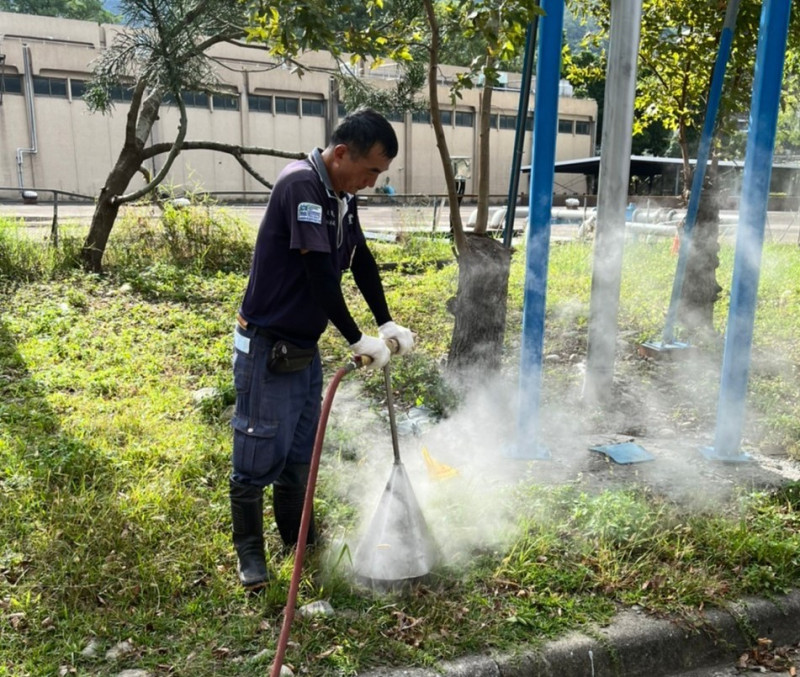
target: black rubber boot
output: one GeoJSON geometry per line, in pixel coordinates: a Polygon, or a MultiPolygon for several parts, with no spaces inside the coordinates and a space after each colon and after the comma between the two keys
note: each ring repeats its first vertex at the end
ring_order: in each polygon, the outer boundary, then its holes
{"type": "MultiPolygon", "coordinates": [[[[309,464],[292,464],[286,466],[280,476],[273,485],[273,512],[278,530],[285,545],[290,546],[296,545],[298,540],[309,470],[309,464]]],[[[313,547],[317,541],[313,512],[312,512],[306,544],[313,547]]]]}
{"type": "Polygon", "coordinates": [[[238,573],[241,584],[250,591],[255,591],[264,587],[268,579],[265,556],[263,532],[263,487],[246,485],[230,480],[230,495],[233,532],[233,541],[238,557],[238,573]]]}

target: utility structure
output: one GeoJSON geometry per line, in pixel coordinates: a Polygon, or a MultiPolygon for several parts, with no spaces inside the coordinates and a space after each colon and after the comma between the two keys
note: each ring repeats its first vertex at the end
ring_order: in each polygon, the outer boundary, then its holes
{"type": "Polygon", "coordinates": [[[729,0],[710,86],[707,108],[699,145],[697,161],[693,177],[688,207],[679,249],[678,258],[671,296],[662,337],[662,345],[653,347],[657,349],[670,349],[683,346],[675,343],[675,326],[685,273],[691,247],[694,227],[697,215],[718,112],[726,68],[729,60],[740,0],[729,0]]]}
{"type": "MultiPolygon", "coordinates": [[[[563,1],[546,0],[541,4],[546,13],[540,20],[535,109],[529,199],[529,218],[521,348],[517,444],[510,446],[509,457],[525,459],[548,459],[550,455],[538,436],[549,249],[557,122],[557,111],[553,102],[557,100],[563,21],[563,1]]],[[[612,10],[606,100],[620,102],[620,106],[608,107],[603,133],[603,149],[616,149],[602,154],[598,202],[598,223],[596,248],[609,258],[600,262],[595,255],[596,276],[592,286],[592,305],[601,308],[602,313],[593,315],[594,331],[590,330],[590,364],[596,365],[587,389],[593,393],[603,387],[599,379],[611,380],[613,374],[613,351],[616,340],[616,317],[630,154],[630,131],[632,123],[641,0],[614,0],[612,10]]]]}
{"type": "Polygon", "coordinates": [[[599,402],[604,394],[610,391],[613,380],[617,334],[617,324],[625,227],[625,216],[630,168],[631,145],[642,0],[612,0],[605,99],[612,104],[606,107],[602,135],[598,191],[597,219],[592,277],[586,375],[584,385],[584,397],[591,405],[599,402]]]}
{"type": "Polygon", "coordinates": [[[727,462],[743,462],[751,459],[740,450],[744,419],[757,295],[779,104],[791,5],[791,0],[764,0],[760,22],[742,189],[739,225],[737,231],[730,305],[725,338],[714,446],[702,451],[707,458],[727,462]]]}
{"type": "MultiPolygon", "coordinates": [[[[557,108],[564,5],[563,0],[543,0],[542,5],[545,15],[538,20],[539,32],[532,151],[529,199],[529,222],[526,253],[526,268],[520,365],[518,428],[518,443],[509,447],[508,454],[511,458],[529,459],[547,459],[551,453],[538,441],[539,416],[547,277],[549,251],[557,126],[557,108]]],[[[509,210],[514,210],[514,204],[509,203],[509,210]]]]}
{"type": "MultiPolygon", "coordinates": [[[[759,31],[730,305],[723,358],[714,446],[702,449],[707,458],[731,463],[750,459],[740,451],[758,285],[781,84],[788,31],[791,0],[764,0],[759,31]]],[[[620,284],[635,86],[636,60],[640,30],[641,0],[613,0],[605,98],[609,102],[603,132],[598,198],[598,219],[593,268],[588,351],[584,398],[595,403],[613,384],[620,284]]],[[[524,459],[550,458],[539,437],[539,417],[553,177],[556,109],[546,103],[557,89],[563,19],[563,2],[546,0],[541,4],[547,15],[540,20],[536,96],[536,115],[534,123],[528,237],[521,345],[517,443],[511,447],[508,456],[524,459]]],[[[730,0],[712,82],[700,155],[692,191],[691,212],[696,213],[721,84],[740,0],[730,0]]],[[[672,324],[685,266],[680,260],[664,336],[665,344],[674,340],[672,324]]]]}

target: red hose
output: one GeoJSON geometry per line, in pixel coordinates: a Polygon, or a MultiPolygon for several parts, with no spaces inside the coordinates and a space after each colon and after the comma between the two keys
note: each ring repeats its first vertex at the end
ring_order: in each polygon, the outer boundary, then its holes
{"type": "Polygon", "coordinates": [[[271,670],[270,677],[279,677],[288,642],[290,630],[294,615],[307,539],[307,535],[311,517],[316,482],[327,423],[335,392],[342,378],[361,364],[361,360],[357,355],[353,361],[338,369],[328,387],[322,405],[312,455],[295,555],[294,564],[281,632],[279,637],[271,670]]]}

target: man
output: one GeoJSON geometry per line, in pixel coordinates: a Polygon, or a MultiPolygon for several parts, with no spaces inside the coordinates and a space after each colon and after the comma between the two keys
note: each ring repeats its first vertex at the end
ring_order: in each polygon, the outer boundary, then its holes
{"type": "MultiPolygon", "coordinates": [[[[317,343],[329,320],[344,337],[355,354],[371,357],[371,368],[382,368],[391,357],[385,341],[395,339],[400,355],[412,350],[414,341],[411,331],[392,322],[377,267],[363,235],[358,218],[356,192],[374,185],[379,175],[388,169],[399,148],[391,123],[374,111],[362,108],[343,119],[325,150],[314,149],[307,158],[290,164],[278,176],[258,233],[248,285],[236,319],[233,365],[237,406],[232,422],[234,437],[230,491],[234,544],[238,558],[240,583],[250,591],[263,587],[268,579],[263,540],[263,487],[272,484],[274,517],[283,542],[296,545],[314,440],[321,407],[322,373],[317,343]],[[349,312],[341,290],[341,273],[349,268],[379,328],[377,337],[363,334],[349,312]]],[[[315,541],[313,518],[307,536],[309,545],[315,541]]]]}

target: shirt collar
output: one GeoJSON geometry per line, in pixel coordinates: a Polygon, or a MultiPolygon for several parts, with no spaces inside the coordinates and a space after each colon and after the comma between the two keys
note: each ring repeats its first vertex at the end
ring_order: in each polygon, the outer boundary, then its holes
{"type": "Polygon", "coordinates": [[[346,192],[340,197],[333,188],[329,175],[322,156],[322,152],[320,148],[315,148],[308,154],[308,160],[318,174],[329,196],[338,199],[343,199],[347,204],[351,200],[352,195],[346,192]]]}

